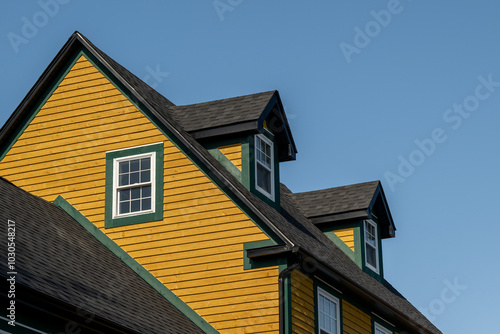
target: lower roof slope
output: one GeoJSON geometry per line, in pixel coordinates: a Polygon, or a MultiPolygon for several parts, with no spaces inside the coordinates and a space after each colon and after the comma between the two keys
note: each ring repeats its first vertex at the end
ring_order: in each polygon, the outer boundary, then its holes
{"type": "MultiPolygon", "coordinates": [[[[26,192],[0,177],[0,220],[6,224],[7,220],[15,220],[16,232],[16,283],[27,287],[59,301],[79,308],[102,319],[126,328],[135,333],[205,333],[161,295],[63,210],[53,204],[26,192]]],[[[6,252],[0,252],[0,276],[8,273],[6,252]]],[[[7,228],[2,228],[0,246],[7,250],[7,228]]]]}

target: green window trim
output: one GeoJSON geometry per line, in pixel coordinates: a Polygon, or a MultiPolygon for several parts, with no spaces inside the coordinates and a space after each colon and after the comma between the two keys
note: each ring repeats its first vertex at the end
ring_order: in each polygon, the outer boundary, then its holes
{"type": "Polygon", "coordinates": [[[163,143],[158,143],[112,151],[106,153],[105,210],[105,228],[109,228],[128,225],[163,220],[163,166],[164,152],[163,143]],[[153,193],[154,197],[154,204],[152,208],[152,212],[144,213],[139,212],[135,214],[124,216],[115,216],[113,208],[116,206],[116,188],[114,184],[115,177],[114,172],[115,159],[125,158],[148,153],[153,153],[155,162],[154,167],[154,178],[153,176],[154,189],[153,193]]]}

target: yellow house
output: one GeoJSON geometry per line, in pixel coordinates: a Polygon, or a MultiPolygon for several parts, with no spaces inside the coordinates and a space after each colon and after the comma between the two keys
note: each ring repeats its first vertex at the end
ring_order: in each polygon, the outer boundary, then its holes
{"type": "MultiPolygon", "coordinates": [[[[395,227],[381,184],[377,181],[305,193],[294,194],[279,181],[280,162],[296,160],[297,150],[278,91],[273,91],[191,105],[176,106],[101,51],[79,32],[75,31],[0,131],[0,175],[18,187],[63,209],[102,242],[206,333],[441,333],[383,278],[382,239],[394,237],[395,227]]],[[[173,332],[186,332],[181,327],[173,332]]]]}

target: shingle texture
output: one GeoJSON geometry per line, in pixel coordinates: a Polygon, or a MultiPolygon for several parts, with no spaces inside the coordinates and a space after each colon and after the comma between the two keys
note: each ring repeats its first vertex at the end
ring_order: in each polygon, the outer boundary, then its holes
{"type": "Polygon", "coordinates": [[[170,108],[176,115],[178,119],[186,131],[190,132],[205,129],[231,125],[249,121],[255,121],[259,119],[270,100],[275,93],[274,91],[260,93],[231,98],[195,104],[180,106],[175,106],[170,108]]]}
{"type": "Polygon", "coordinates": [[[300,207],[305,216],[309,218],[325,215],[344,213],[352,211],[363,210],[368,209],[376,191],[380,181],[373,181],[371,182],[362,183],[338,187],[320,190],[293,194],[293,198],[300,207]]]}
{"type": "MultiPolygon", "coordinates": [[[[78,223],[61,209],[55,205],[22,190],[0,177],[0,221],[6,224],[8,219],[15,221],[16,231],[16,256],[17,284],[23,285],[65,303],[75,306],[96,316],[129,329],[131,333],[204,333],[199,328],[78,223]]],[[[7,273],[6,252],[2,251],[0,255],[0,270],[2,276],[7,273]]],[[[7,249],[7,228],[1,228],[0,246],[3,250],[7,249]]]]}

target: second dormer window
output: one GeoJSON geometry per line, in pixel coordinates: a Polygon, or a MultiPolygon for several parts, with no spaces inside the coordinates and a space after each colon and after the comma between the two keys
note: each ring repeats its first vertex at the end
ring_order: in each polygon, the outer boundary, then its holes
{"type": "Polygon", "coordinates": [[[274,175],[273,142],[263,135],[256,135],[255,138],[255,156],[256,184],[256,189],[272,200],[274,200],[274,175]]]}
{"type": "Polygon", "coordinates": [[[378,274],[379,272],[379,268],[378,245],[378,240],[377,225],[374,221],[370,220],[365,220],[365,252],[366,266],[368,267],[378,274]]]}

